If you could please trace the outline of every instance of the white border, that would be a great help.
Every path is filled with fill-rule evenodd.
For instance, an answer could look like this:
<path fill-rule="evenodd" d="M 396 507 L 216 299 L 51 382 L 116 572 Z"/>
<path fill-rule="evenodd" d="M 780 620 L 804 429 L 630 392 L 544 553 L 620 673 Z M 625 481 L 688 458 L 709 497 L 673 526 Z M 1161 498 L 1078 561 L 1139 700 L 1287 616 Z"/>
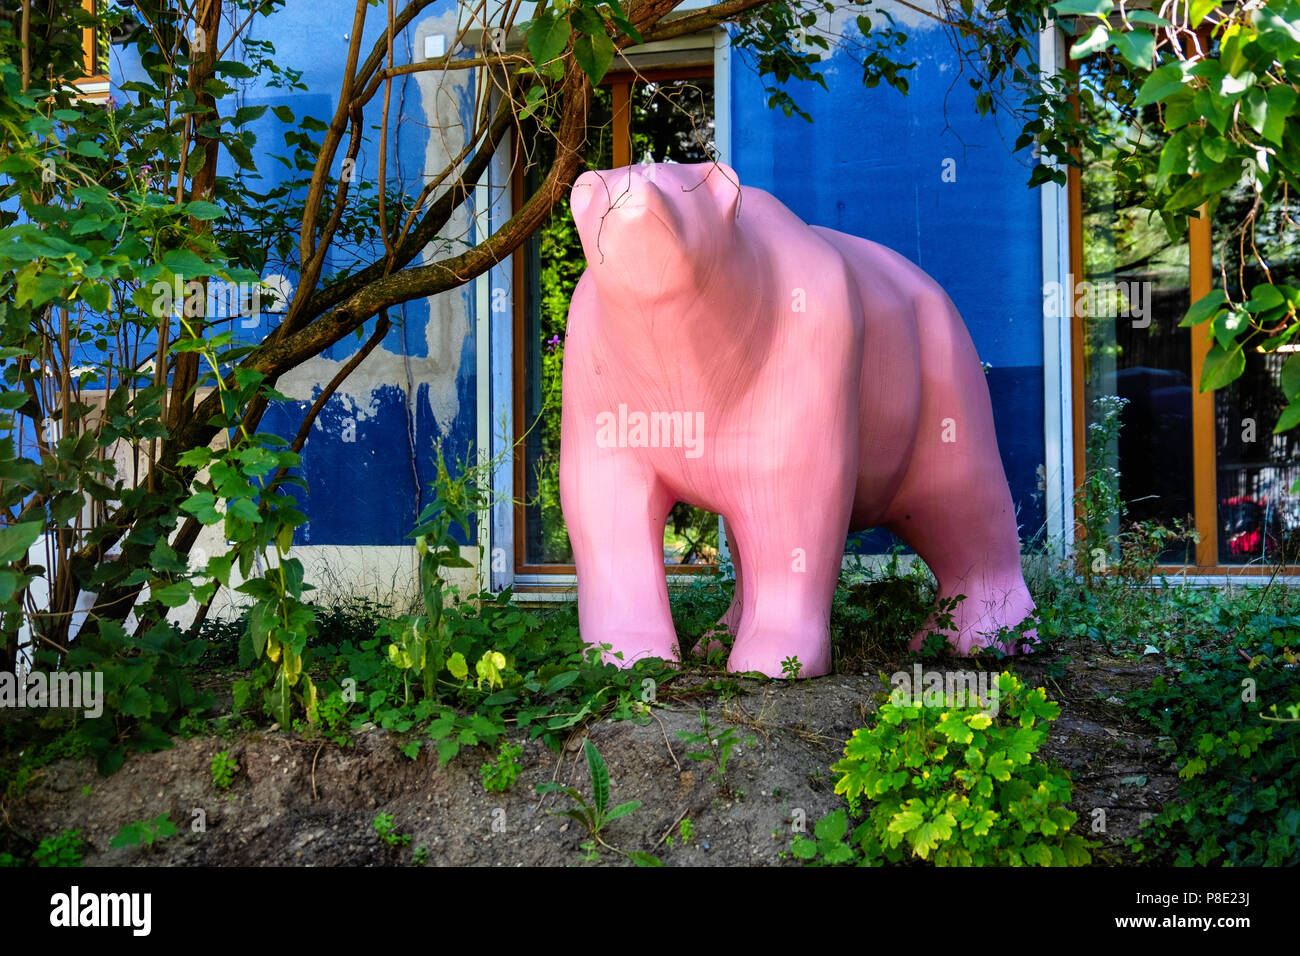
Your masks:
<path fill-rule="evenodd" d="M 1069 284 L 1070 234 L 1068 188 L 1049 182 L 1040 187 L 1041 215 L 1042 278 L 1044 291 L 1053 282 L 1062 291 L 1052 317 L 1044 308 L 1043 341 L 1045 475 L 1045 510 L 1049 552 L 1067 557 L 1073 548 L 1074 523 L 1072 517 L 1074 479 L 1073 466 L 1073 404 L 1071 316 L 1073 296 L 1066 291 Z M 1059 70 L 1064 50 L 1062 39 L 1051 22 L 1039 35 L 1040 66 L 1046 72 L 1054 74 Z"/>

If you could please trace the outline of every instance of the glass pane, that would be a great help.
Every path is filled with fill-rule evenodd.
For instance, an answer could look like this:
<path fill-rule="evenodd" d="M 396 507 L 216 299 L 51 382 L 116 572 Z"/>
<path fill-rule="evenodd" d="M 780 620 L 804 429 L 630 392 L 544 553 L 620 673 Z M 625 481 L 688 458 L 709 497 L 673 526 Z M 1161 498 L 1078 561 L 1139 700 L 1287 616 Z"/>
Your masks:
<path fill-rule="evenodd" d="M 713 80 L 702 78 L 682 81 L 650 82 L 634 85 L 631 96 L 632 115 L 630 120 L 633 162 L 704 163 L 714 158 Z"/>
<path fill-rule="evenodd" d="M 1272 431 L 1287 402 L 1278 381 L 1282 366 L 1300 346 L 1288 342 L 1279 353 L 1263 354 L 1258 346 L 1267 336 L 1262 330 L 1247 342 L 1245 369 L 1240 379 L 1215 392 L 1217 494 L 1219 527 L 1219 561 L 1224 564 L 1297 562 L 1300 558 L 1300 496 L 1290 494 L 1291 485 L 1300 477 L 1300 435 L 1294 429 L 1275 436 Z M 1251 249 L 1255 193 L 1244 179 L 1217 207 L 1212 226 L 1216 282 L 1236 302 L 1265 280 L 1265 264 L 1275 283 L 1300 285 L 1300 203 L 1292 202 L 1285 218 L 1279 206 L 1253 224 L 1253 241 L 1259 257 Z"/>
<path fill-rule="evenodd" d="M 1127 400 L 1121 413 L 1122 430 L 1104 462 L 1089 462 L 1089 467 L 1118 467 L 1120 493 L 1127 506 L 1126 522 L 1155 522 L 1168 526 L 1181 519 L 1190 522 L 1193 506 L 1191 341 L 1187 330 L 1178 327 L 1189 305 L 1189 261 L 1186 241 L 1170 242 L 1160 216 L 1143 204 L 1151 186 L 1132 173 L 1115 150 L 1110 150 L 1083 170 L 1082 183 L 1084 276 L 1073 279 L 1074 314 L 1082 316 L 1084 369 L 1085 422 L 1094 422 L 1094 399 L 1114 395 Z M 1190 543 L 1179 540 L 1162 551 L 1161 560 L 1182 563 L 1195 559 Z M 1116 118 L 1101 117 L 1117 133 L 1125 132 Z"/>
<path fill-rule="evenodd" d="M 560 404 L 564 333 L 570 297 L 586 264 L 567 200 L 558 204 L 547 222 L 524 247 L 525 265 L 523 360 L 525 381 L 524 419 L 525 455 L 524 555 L 527 565 L 572 564 L 572 553 L 564 526 L 559 497 Z M 711 79 L 689 79 L 636 84 L 630 96 L 633 156 L 641 161 L 702 162 L 713 157 L 713 89 Z M 710 514 L 678 502 L 669 516 L 664 535 L 665 562 L 671 565 L 713 563 L 717 557 L 717 518 Z M 597 88 L 590 116 L 586 167 L 605 170 L 613 166 L 612 98 L 609 86 Z M 553 154 L 545 137 L 535 137 L 538 162 L 525 174 L 528 188 L 539 182 Z"/>

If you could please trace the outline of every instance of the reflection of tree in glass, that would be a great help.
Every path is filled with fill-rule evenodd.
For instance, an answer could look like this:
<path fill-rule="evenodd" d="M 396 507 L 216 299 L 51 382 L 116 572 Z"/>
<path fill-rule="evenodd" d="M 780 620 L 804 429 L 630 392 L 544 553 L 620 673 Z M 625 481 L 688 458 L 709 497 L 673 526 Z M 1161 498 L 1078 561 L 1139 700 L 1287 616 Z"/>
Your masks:
<path fill-rule="evenodd" d="M 1082 174 L 1083 275 L 1074 277 L 1075 283 L 1088 282 L 1095 297 L 1088 299 L 1088 286 L 1070 291 L 1087 306 L 1096 306 L 1096 313 L 1082 316 L 1086 414 L 1098 396 L 1117 395 L 1128 399 L 1121 416 L 1123 427 L 1102 461 L 1089 462 L 1090 467 L 1118 467 L 1121 493 L 1132 521 L 1170 525 L 1192 510 L 1191 349 L 1187 330 L 1177 327 L 1190 303 L 1188 246 L 1184 241 L 1171 241 L 1162 218 L 1147 204 L 1154 185 L 1158 143 L 1143 131 L 1160 120 L 1152 107 L 1123 114 L 1085 96 L 1083 108 L 1098 136 L 1097 155 L 1088 157 Z M 1086 82 L 1112 89 L 1127 82 L 1122 76 L 1102 76 L 1094 70 Z M 1186 542 L 1172 542 L 1162 557 L 1183 560 Z M 1111 299 L 1109 289 L 1124 293 Z"/>
<path fill-rule="evenodd" d="M 649 82 L 635 86 L 631 99 L 632 159 L 636 162 L 643 162 L 648 154 L 653 162 L 695 163 L 708 161 L 715 156 L 713 141 L 712 80 L 692 80 L 667 83 Z"/>

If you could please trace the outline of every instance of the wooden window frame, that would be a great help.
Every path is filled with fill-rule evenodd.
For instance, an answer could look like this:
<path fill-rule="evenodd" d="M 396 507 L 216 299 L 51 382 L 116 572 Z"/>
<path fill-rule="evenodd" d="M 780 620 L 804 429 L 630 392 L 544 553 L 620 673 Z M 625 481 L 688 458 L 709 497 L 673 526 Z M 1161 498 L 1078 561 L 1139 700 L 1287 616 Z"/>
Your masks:
<path fill-rule="evenodd" d="M 576 575 L 575 564 L 534 564 L 526 561 L 525 508 L 522 504 L 526 496 L 526 455 L 524 442 L 525 400 L 526 392 L 524 354 L 525 304 L 524 288 L 525 264 L 521 249 L 512 258 L 513 307 L 512 312 L 512 335 L 515 346 L 512 350 L 513 466 L 513 551 L 515 575 Z M 612 147 L 614 169 L 631 164 L 630 92 L 634 83 L 689 79 L 715 79 L 713 64 L 701 64 L 695 66 L 661 67 L 636 70 L 626 69 L 611 71 L 601 83 L 611 87 L 613 140 Z M 524 199 L 522 151 L 516 130 L 512 144 L 511 183 L 512 208 L 519 209 Z M 715 572 L 717 565 L 672 565 L 664 563 L 669 574 L 684 575 Z"/>
<path fill-rule="evenodd" d="M 108 87 L 110 80 L 107 70 L 107 64 L 100 62 L 96 32 L 92 27 L 82 28 L 83 75 L 72 81 L 74 86 L 94 88 L 84 92 L 82 99 L 93 102 L 105 102 L 109 95 Z M 96 0 L 81 0 L 80 7 L 93 15 L 95 11 Z"/>

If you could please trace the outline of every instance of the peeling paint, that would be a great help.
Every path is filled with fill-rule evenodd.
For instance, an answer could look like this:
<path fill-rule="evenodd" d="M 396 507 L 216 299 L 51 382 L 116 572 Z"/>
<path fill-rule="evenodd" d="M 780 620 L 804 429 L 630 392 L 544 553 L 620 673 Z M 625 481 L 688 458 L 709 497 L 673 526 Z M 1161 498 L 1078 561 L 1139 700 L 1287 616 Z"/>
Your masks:
<path fill-rule="evenodd" d="M 423 307 L 402 308 L 403 324 L 424 321 L 425 356 L 399 354 L 381 345 L 354 370 L 335 393 L 346 414 L 361 423 L 373 418 L 380 410 L 375 391 L 385 386 L 398 387 L 412 401 L 410 392 L 422 393 L 428 411 L 445 437 L 461 410 L 458 382 L 466 340 L 474 333 L 465 290 L 458 289 L 423 299 Z M 468 70 L 447 74 L 431 71 L 414 73 L 426 124 L 409 123 L 395 135 L 427 135 L 422 174 L 423 182 L 438 174 L 461 149 L 465 141 L 464 110 L 467 99 L 473 95 L 473 76 Z M 284 375 L 276 385 L 283 394 L 304 403 L 312 401 L 346 361 L 321 357 L 314 358 Z M 444 228 L 443 237 L 423 249 L 421 263 L 429 264 L 462 251 L 470 230 L 469 212 L 462 205 Z M 422 21 L 415 28 L 411 49 L 422 52 L 426 35 L 455 36 L 458 15 L 454 9 Z M 394 143 L 393 155 L 401 156 Z M 420 314 L 427 307 L 427 319 Z"/>

